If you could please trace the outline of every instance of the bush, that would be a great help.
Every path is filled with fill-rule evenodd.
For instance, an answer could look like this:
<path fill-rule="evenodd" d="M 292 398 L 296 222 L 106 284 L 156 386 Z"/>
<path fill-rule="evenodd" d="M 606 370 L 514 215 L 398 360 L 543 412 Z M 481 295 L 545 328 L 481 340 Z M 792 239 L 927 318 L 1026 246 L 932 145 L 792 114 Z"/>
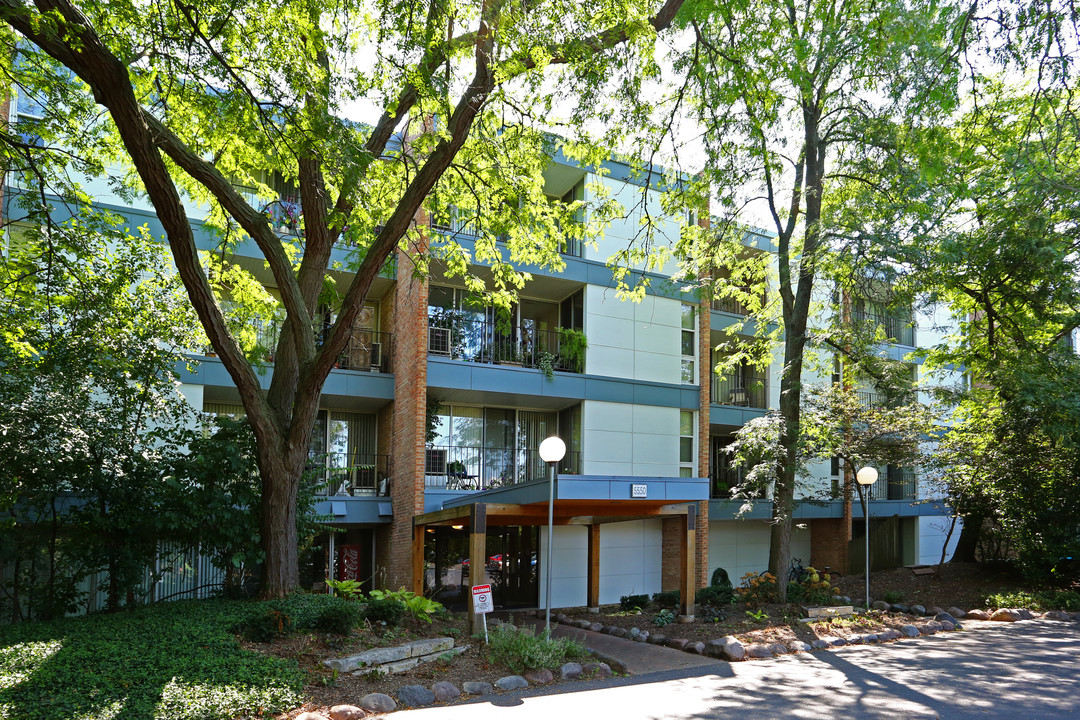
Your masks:
<path fill-rule="evenodd" d="M 440 603 L 402 588 L 396 591 L 380 590 L 373 590 L 369 595 L 372 601 L 387 600 L 396 601 L 402 605 L 406 613 L 417 620 L 430 623 L 433 616 L 440 616 L 446 613 L 445 607 Z"/>
<path fill-rule="evenodd" d="M 648 606 L 649 602 L 649 596 L 644 594 L 632 595 L 621 596 L 619 601 L 620 609 L 624 611 L 629 611 L 640 610 Z"/>
<path fill-rule="evenodd" d="M 986 606 L 990 608 L 1038 608 L 1039 604 L 1034 594 L 1023 591 L 999 593 L 987 596 L 984 601 Z"/>
<path fill-rule="evenodd" d="M 1080 592 L 1068 590 L 1047 593 L 1043 602 L 1044 608 L 1063 610 L 1074 612 L 1080 611 Z"/>
<path fill-rule="evenodd" d="M 741 579 L 740 587 L 736 591 L 739 600 L 748 608 L 756 608 L 767 603 L 774 602 L 776 596 L 777 586 L 776 578 L 769 572 L 762 573 L 748 572 Z"/>
<path fill-rule="evenodd" d="M 663 627 L 674 622 L 675 620 L 675 614 L 669 609 L 664 608 L 660 611 L 658 615 L 654 617 L 654 622 L 657 627 Z"/>
<path fill-rule="evenodd" d="M 363 606 L 355 602 L 342 601 L 324 608 L 316 621 L 316 627 L 320 630 L 341 635 L 347 635 L 355 628 L 360 621 L 363 614 Z"/>
<path fill-rule="evenodd" d="M 734 591 L 729 584 L 727 587 L 709 586 L 699 589 L 696 594 L 696 603 L 703 605 L 721 606 L 731 604 L 734 600 Z"/>
<path fill-rule="evenodd" d="M 366 605 L 364 615 L 366 619 L 375 622 L 384 622 L 389 625 L 395 625 L 399 623 L 404 616 L 406 611 L 405 605 L 400 601 L 390 598 L 377 598 L 369 601 Z"/>
<path fill-rule="evenodd" d="M 235 631 L 250 642 L 267 643 L 290 632 L 294 627 L 293 619 L 278 606 L 263 605 L 256 613 L 247 618 L 235 627 Z"/>
<path fill-rule="evenodd" d="M 584 646 L 576 641 L 564 638 L 546 638 L 529 633 L 521 632 L 501 626 L 494 629 L 489 635 L 487 653 L 490 661 L 505 664 L 513 673 L 522 674 L 529 670 L 543 668 L 557 670 L 566 662 L 586 657 L 587 652 Z"/>
<path fill-rule="evenodd" d="M 680 599 L 680 592 L 677 590 L 654 593 L 652 599 L 653 603 L 662 608 L 673 608 L 679 605 Z"/>
<path fill-rule="evenodd" d="M 883 597 L 884 601 L 893 604 L 902 603 L 904 599 L 904 595 L 902 591 L 890 590 L 883 593 Z"/>
<path fill-rule="evenodd" d="M 804 602 L 806 598 L 806 590 L 803 584 L 794 581 L 790 581 L 787 586 L 787 602 L 794 604 L 799 604 Z"/>
<path fill-rule="evenodd" d="M 713 573 L 711 577 L 710 585 L 714 587 L 721 587 L 725 586 L 730 588 L 733 587 L 728 574 L 724 568 L 718 567 Z"/>

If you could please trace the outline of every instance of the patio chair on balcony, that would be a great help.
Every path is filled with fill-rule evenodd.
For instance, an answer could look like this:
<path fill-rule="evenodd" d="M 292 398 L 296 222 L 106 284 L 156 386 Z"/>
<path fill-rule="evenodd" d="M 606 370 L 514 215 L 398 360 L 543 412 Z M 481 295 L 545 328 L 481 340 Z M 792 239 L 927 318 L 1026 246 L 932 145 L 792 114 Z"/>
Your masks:
<path fill-rule="evenodd" d="M 749 407 L 749 396 L 747 390 L 744 388 L 734 388 L 729 392 L 728 399 L 728 404 L 734 406 L 745 407 Z"/>

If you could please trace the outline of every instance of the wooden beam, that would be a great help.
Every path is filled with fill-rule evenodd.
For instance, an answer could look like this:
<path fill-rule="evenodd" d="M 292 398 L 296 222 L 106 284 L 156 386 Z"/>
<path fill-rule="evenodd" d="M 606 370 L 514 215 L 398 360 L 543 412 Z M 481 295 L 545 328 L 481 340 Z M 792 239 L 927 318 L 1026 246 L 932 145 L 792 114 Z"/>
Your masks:
<path fill-rule="evenodd" d="M 696 544 L 697 508 L 696 504 L 687 506 L 687 513 L 681 520 L 682 529 L 684 534 L 684 541 L 680 545 L 680 615 L 693 617 L 695 611 L 695 594 L 697 585 L 696 570 Z"/>
<path fill-rule="evenodd" d="M 587 607 L 592 608 L 599 608 L 600 566 L 600 524 L 589 525 L 588 531 L 587 572 Z"/>
<path fill-rule="evenodd" d="M 419 525 L 428 525 L 445 524 L 449 521 L 454 520 L 464 520 L 470 516 L 472 506 L 446 508 L 421 515 L 415 516 L 413 520 L 414 526 Z"/>
<path fill-rule="evenodd" d="M 480 503 L 471 505 L 469 539 L 469 558 L 470 562 L 469 581 L 470 588 L 466 588 L 468 617 L 468 624 L 470 635 L 477 634 L 480 630 L 479 617 L 474 611 L 471 589 L 472 586 L 483 584 L 487 559 L 486 550 L 487 515 L 487 505 Z"/>
<path fill-rule="evenodd" d="M 413 530 L 412 551 L 411 563 L 412 567 L 411 575 L 412 591 L 417 595 L 423 595 L 424 591 L 424 576 L 426 568 L 424 560 L 425 528 L 423 525 L 416 525 Z"/>

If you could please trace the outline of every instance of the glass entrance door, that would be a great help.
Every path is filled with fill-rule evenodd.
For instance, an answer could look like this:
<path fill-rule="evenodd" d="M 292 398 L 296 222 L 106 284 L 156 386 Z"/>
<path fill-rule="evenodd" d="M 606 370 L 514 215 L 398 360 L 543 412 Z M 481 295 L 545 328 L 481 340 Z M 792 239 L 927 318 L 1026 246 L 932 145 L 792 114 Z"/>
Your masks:
<path fill-rule="evenodd" d="M 539 542 L 539 527 L 506 526 L 489 528 L 486 538 L 486 558 L 482 558 L 484 582 L 491 584 L 494 604 L 497 609 L 536 607 L 538 602 L 537 566 Z M 461 611 L 467 609 L 471 560 L 468 556 L 468 528 L 458 529 L 437 527 L 428 529 L 425 540 L 425 594 L 442 603 L 449 609 Z"/>

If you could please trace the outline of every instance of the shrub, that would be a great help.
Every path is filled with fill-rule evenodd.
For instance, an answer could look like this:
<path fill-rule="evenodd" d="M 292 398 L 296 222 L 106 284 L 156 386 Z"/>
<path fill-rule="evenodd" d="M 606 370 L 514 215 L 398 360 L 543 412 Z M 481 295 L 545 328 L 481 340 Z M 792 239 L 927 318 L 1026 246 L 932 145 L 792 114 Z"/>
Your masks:
<path fill-rule="evenodd" d="M 253 614 L 235 627 L 235 631 L 250 642 L 266 643 L 284 635 L 294 629 L 294 623 L 292 618 L 278 606 L 263 604 L 259 611 Z"/>
<path fill-rule="evenodd" d="M 643 609 L 649 605 L 649 596 L 644 594 L 632 595 L 621 596 L 619 601 L 620 609 L 624 611 L 631 611 Z"/>
<path fill-rule="evenodd" d="M 734 601 L 734 589 L 729 585 L 725 587 L 711 586 L 704 587 L 698 590 L 696 594 L 696 600 L 698 604 L 705 605 L 720 606 L 730 604 Z"/>
<path fill-rule="evenodd" d="M 446 612 L 444 606 L 436 601 L 416 594 L 401 587 L 398 591 L 374 590 L 369 593 L 369 597 L 374 601 L 394 601 L 402 605 L 405 612 L 417 620 L 430 623 L 433 616 L 441 615 Z M 399 618 L 393 622 L 398 622 Z"/>
<path fill-rule="evenodd" d="M 999 593 L 987 596 L 984 601 L 986 606 L 992 608 L 1038 608 L 1039 604 L 1034 594 L 1022 591 Z"/>
<path fill-rule="evenodd" d="M 401 602 L 395 599 L 389 598 L 377 598 L 371 600 L 366 604 L 365 613 L 366 619 L 376 622 L 384 622 L 389 625 L 395 625 L 401 621 L 405 614 L 406 610 L 405 605 Z"/>
<path fill-rule="evenodd" d="M 654 622 L 657 627 L 663 627 L 675 621 L 675 614 L 669 609 L 664 608 L 660 611 L 654 619 Z"/>
<path fill-rule="evenodd" d="M 787 600 L 789 603 L 798 604 L 804 602 L 806 598 L 806 590 L 803 584 L 794 581 L 790 581 L 787 586 Z"/>
<path fill-rule="evenodd" d="M 805 571 L 805 575 L 801 583 L 803 590 L 803 597 L 806 602 L 812 605 L 829 605 L 832 601 L 832 597 L 838 593 L 838 589 L 832 587 L 831 578 L 827 575 L 821 575 L 814 567 L 807 567 Z"/>
<path fill-rule="evenodd" d="M 363 606 L 355 602 L 342 601 L 324 608 L 316 621 L 316 627 L 320 630 L 341 635 L 347 635 L 357 626 L 363 614 Z"/>
<path fill-rule="evenodd" d="M 903 603 L 904 595 L 902 591 L 894 590 L 890 590 L 883 593 L 883 597 L 884 601 L 892 604 Z"/>
<path fill-rule="evenodd" d="M 674 608 L 679 604 L 680 598 L 680 593 L 677 589 L 672 591 L 666 591 L 654 594 L 652 597 L 653 602 L 661 608 Z"/>
<path fill-rule="evenodd" d="M 494 629 L 489 635 L 489 643 L 487 647 L 488 660 L 506 665 L 514 673 L 521 674 L 529 670 L 543 668 L 556 670 L 569 661 L 586 657 L 587 652 L 584 646 L 576 641 L 564 638 L 549 638 L 520 632 L 501 626 Z"/>
<path fill-rule="evenodd" d="M 714 587 L 720 587 L 725 586 L 730 588 L 732 585 L 727 571 L 722 567 L 718 567 L 713 572 L 711 578 L 710 585 Z"/>
<path fill-rule="evenodd" d="M 774 601 L 777 589 L 777 579 L 769 572 L 762 573 L 748 572 L 741 579 L 740 587 L 736 591 L 739 601 L 745 604 L 749 608 L 754 608 Z"/>
<path fill-rule="evenodd" d="M 1045 608 L 1063 610 L 1075 612 L 1080 611 L 1080 592 L 1069 590 L 1060 591 L 1045 593 L 1045 599 L 1041 600 Z"/>

